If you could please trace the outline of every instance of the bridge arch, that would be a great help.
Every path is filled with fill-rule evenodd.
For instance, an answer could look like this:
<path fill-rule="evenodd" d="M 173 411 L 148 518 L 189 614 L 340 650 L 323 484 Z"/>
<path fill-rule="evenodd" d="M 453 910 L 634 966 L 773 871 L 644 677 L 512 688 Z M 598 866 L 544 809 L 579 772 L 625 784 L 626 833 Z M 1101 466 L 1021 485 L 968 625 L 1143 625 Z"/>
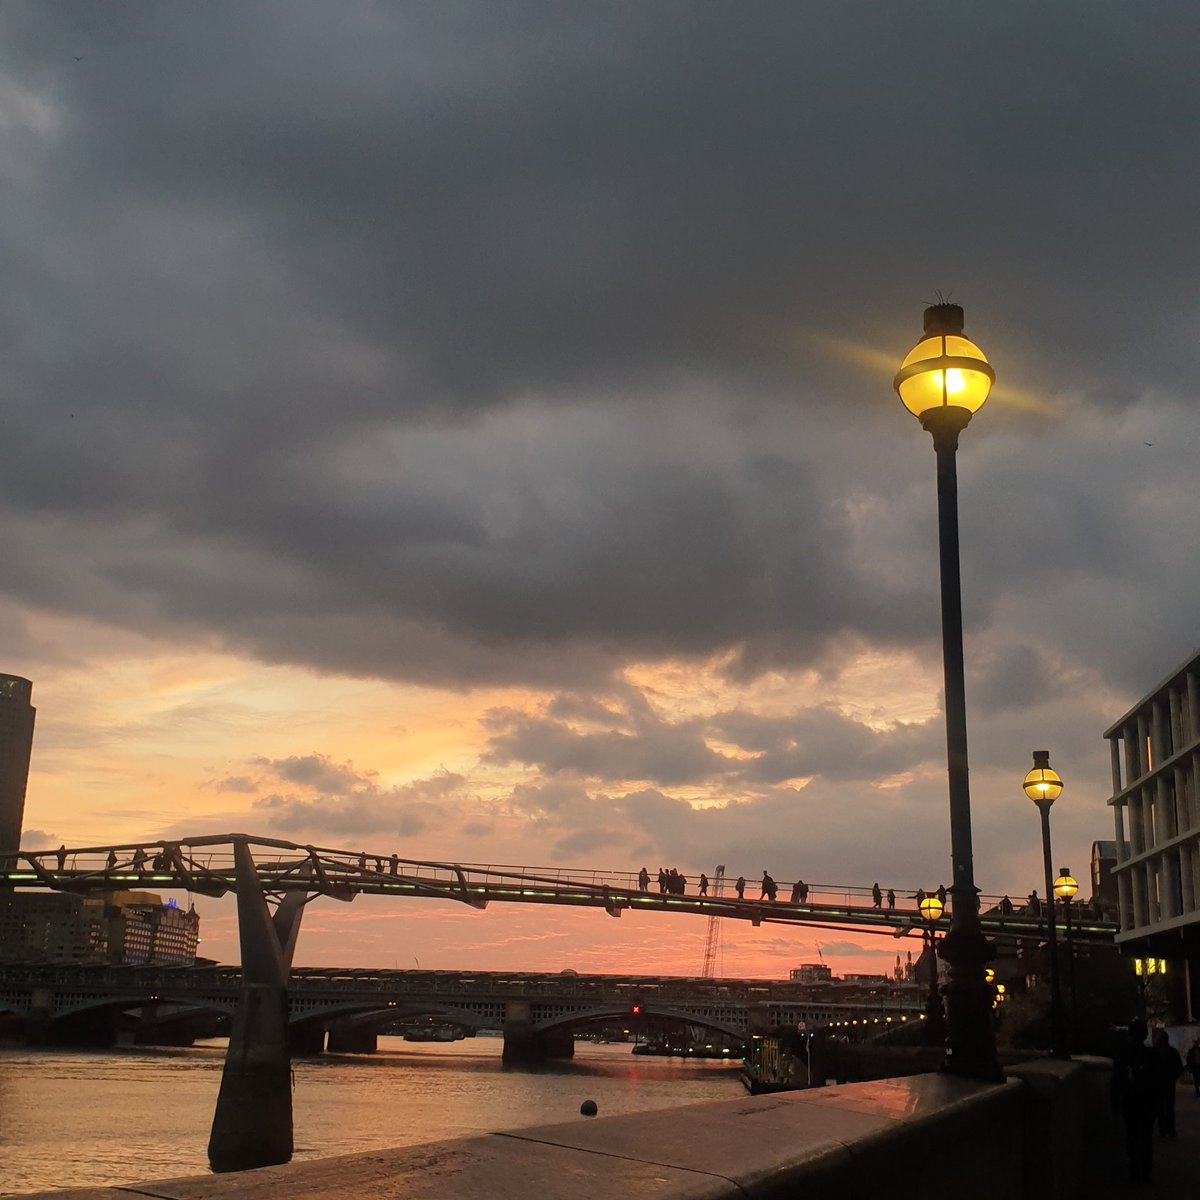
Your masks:
<path fill-rule="evenodd" d="M 447 1023 L 475 1029 L 499 1027 L 499 1023 L 494 1016 L 478 1012 L 470 1008 L 443 1003 L 410 999 L 391 1003 L 374 998 L 369 1001 L 347 1002 L 331 1002 L 313 1007 L 293 1008 L 289 1013 L 289 1026 L 313 1025 L 361 1017 L 364 1024 L 377 1022 L 381 1024 L 407 1017 L 432 1016 Z"/>
<path fill-rule="evenodd" d="M 731 1014 L 724 1017 L 656 1004 L 639 1004 L 639 1014 L 631 1014 L 629 1005 L 604 1005 L 555 1016 L 548 1019 L 534 1021 L 533 1028 L 539 1033 L 557 1029 L 567 1030 L 604 1021 L 628 1021 L 632 1018 L 658 1017 L 708 1029 L 737 1038 L 744 1038 L 747 1032 L 746 1025 Z"/>

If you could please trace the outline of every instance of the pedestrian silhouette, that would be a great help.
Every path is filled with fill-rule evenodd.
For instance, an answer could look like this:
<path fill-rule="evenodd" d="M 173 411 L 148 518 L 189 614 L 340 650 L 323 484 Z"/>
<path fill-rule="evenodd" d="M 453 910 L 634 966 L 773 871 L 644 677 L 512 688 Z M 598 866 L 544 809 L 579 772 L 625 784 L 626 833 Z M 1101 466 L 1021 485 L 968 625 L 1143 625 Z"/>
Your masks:
<path fill-rule="evenodd" d="M 893 888 L 889 888 L 887 892 L 887 906 L 889 911 L 894 911 L 896 904 L 896 896 Z"/>
<path fill-rule="evenodd" d="M 65 869 L 66 860 L 68 855 L 65 844 L 61 844 L 56 853 L 57 862 L 59 872 Z"/>
<path fill-rule="evenodd" d="M 999 909 L 1002 916 L 1012 915 L 1014 910 L 1012 902 L 1006 893 L 1000 901 Z"/>
<path fill-rule="evenodd" d="M 940 884 L 936 893 L 938 899 L 944 908 L 945 907 L 947 895 L 947 890 L 944 884 Z"/>
<path fill-rule="evenodd" d="M 876 881 L 872 886 L 871 892 L 872 898 L 872 904 L 875 909 L 880 909 L 882 904 L 882 894 L 879 883 Z"/>
<path fill-rule="evenodd" d="M 1158 1067 L 1153 1053 L 1145 1044 L 1148 1031 L 1146 1023 L 1140 1019 L 1132 1021 L 1114 1059 L 1112 1075 L 1112 1095 L 1114 1106 L 1124 1120 L 1126 1131 L 1126 1143 L 1131 1179 L 1135 1182 L 1149 1182 L 1151 1178 L 1153 1145 L 1153 1128 L 1161 1092 Z"/>
<path fill-rule="evenodd" d="M 709 880 L 706 873 L 702 872 L 699 881 L 699 896 L 708 896 Z"/>
<path fill-rule="evenodd" d="M 1195 1096 L 1200 1099 L 1200 1035 L 1197 1035 L 1187 1052 L 1186 1061 L 1187 1068 L 1192 1078 Z"/>
<path fill-rule="evenodd" d="M 773 903 L 776 899 L 777 885 L 773 879 L 765 869 L 764 869 L 761 884 L 761 889 L 760 900 L 767 900 Z"/>
<path fill-rule="evenodd" d="M 735 886 L 736 893 L 739 900 L 743 899 L 746 882 L 745 878 L 739 875 L 736 881 Z"/>
<path fill-rule="evenodd" d="M 1175 1120 L 1175 1102 L 1178 1080 L 1183 1071 L 1183 1063 L 1180 1054 L 1171 1044 L 1166 1029 L 1158 1028 L 1152 1038 L 1152 1051 L 1157 1069 L 1159 1086 L 1158 1121 L 1160 1136 L 1174 1139 L 1177 1135 Z"/>
<path fill-rule="evenodd" d="M 1035 916 L 1040 916 L 1041 912 L 1041 903 L 1037 894 L 1036 889 L 1029 894 L 1026 907 L 1028 915 Z"/>

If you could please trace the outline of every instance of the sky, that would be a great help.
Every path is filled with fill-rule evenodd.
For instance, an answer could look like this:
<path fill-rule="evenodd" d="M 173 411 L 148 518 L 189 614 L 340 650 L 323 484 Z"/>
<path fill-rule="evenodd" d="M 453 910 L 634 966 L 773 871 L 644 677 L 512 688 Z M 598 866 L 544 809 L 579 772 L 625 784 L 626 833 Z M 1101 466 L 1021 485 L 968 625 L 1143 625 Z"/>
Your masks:
<path fill-rule="evenodd" d="M 997 371 L 996 389 L 962 438 L 958 461 L 975 871 L 985 893 L 1042 891 L 1038 814 L 1019 788 L 1033 749 L 1048 749 L 1067 786 L 1053 813 L 1055 858 L 1086 880 L 1092 841 L 1113 836 L 1106 728 L 1196 648 L 1200 335 L 1195 4 L 1070 0 L 1057 4 L 722 2 L 159 3 L 7 2 L 0 12 L 0 669 L 32 679 L 38 713 L 24 846 L 85 845 L 240 831 L 335 847 L 464 862 L 712 872 L 927 890 L 950 877 L 933 448 L 890 385 L 930 303 L 949 296 Z M 704 950 L 702 918 L 362 900 L 308 906 L 297 964 L 698 973 Z M 777 977 L 820 954 L 839 971 L 879 970 L 909 945 L 862 934 L 724 923 L 723 972 Z M 202 899 L 204 954 L 237 961 L 232 906 Z"/>

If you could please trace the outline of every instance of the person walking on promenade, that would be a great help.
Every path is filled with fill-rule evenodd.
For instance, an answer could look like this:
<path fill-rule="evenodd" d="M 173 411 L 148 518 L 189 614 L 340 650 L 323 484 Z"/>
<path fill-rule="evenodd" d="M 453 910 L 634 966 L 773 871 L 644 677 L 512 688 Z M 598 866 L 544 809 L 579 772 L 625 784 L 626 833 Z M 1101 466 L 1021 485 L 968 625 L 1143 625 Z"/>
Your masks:
<path fill-rule="evenodd" d="M 638 874 L 638 884 L 640 892 L 644 893 L 648 892 L 649 874 L 647 868 L 643 865 Z"/>
<path fill-rule="evenodd" d="M 1151 1178 L 1153 1146 L 1153 1128 L 1161 1090 L 1157 1065 L 1154 1055 L 1145 1044 L 1148 1028 L 1144 1021 L 1137 1019 L 1131 1023 L 1114 1059 L 1112 1078 L 1112 1097 L 1114 1106 L 1124 1120 L 1131 1181 L 1148 1183 Z"/>
<path fill-rule="evenodd" d="M 1035 889 L 1028 895 L 1027 900 L 1026 909 L 1027 915 L 1038 917 L 1041 915 L 1041 902 Z"/>
<path fill-rule="evenodd" d="M 887 892 L 887 905 L 889 912 L 895 910 L 896 904 L 896 896 L 893 888 L 889 888 Z"/>
<path fill-rule="evenodd" d="M 703 897 L 708 895 L 709 880 L 706 873 L 702 872 L 699 879 L 699 895 Z"/>
<path fill-rule="evenodd" d="M 1187 1052 L 1186 1061 L 1187 1068 L 1192 1078 L 1195 1096 L 1200 1099 L 1200 1035 L 1197 1034 Z"/>
<path fill-rule="evenodd" d="M 1173 1138 L 1177 1136 L 1175 1120 L 1175 1104 L 1178 1077 L 1183 1073 L 1183 1062 L 1177 1050 L 1171 1045 L 1167 1031 L 1159 1027 L 1152 1037 L 1152 1051 L 1158 1071 L 1159 1083 L 1158 1123 L 1160 1136 Z"/>
<path fill-rule="evenodd" d="M 879 883 L 876 881 L 872 886 L 871 892 L 872 896 L 872 904 L 874 909 L 881 909 L 882 903 L 882 892 Z"/>
<path fill-rule="evenodd" d="M 658 884 L 660 894 L 666 894 L 668 886 L 668 875 L 665 869 L 660 866 L 658 874 Z"/>
<path fill-rule="evenodd" d="M 735 886 L 736 893 L 739 900 L 743 900 L 746 883 L 744 876 L 739 875 L 736 881 Z"/>
<path fill-rule="evenodd" d="M 760 901 L 767 900 L 773 903 L 776 899 L 777 889 L 776 883 L 766 870 L 764 870 L 761 885 Z"/>
<path fill-rule="evenodd" d="M 936 894 L 940 904 L 945 907 L 947 895 L 947 890 L 944 884 L 939 884 Z"/>
<path fill-rule="evenodd" d="M 807 904 L 809 893 L 809 886 L 801 879 L 797 879 L 795 887 L 800 905 Z"/>
<path fill-rule="evenodd" d="M 1011 900 L 1006 893 L 1002 898 L 999 905 L 999 911 L 1002 916 L 1013 915 L 1014 908 Z"/>
<path fill-rule="evenodd" d="M 920 910 L 920 905 L 927 897 L 923 888 L 918 888 L 913 897 L 916 902 L 916 906 L 919 912 Z"/>
<path fill-rule="evenodd" d="M 66 861 L 68 854 L 65 843 L 60 845 L 56 853 L 58 868 L 60 872 L 65 870 Z"/>
<path fill-rule="evenodd" d="M 795 905 L 800 903 L 800 898 L 801 880 L 796 880 L 792 887 L 790 895 L 790 903 Z"/>

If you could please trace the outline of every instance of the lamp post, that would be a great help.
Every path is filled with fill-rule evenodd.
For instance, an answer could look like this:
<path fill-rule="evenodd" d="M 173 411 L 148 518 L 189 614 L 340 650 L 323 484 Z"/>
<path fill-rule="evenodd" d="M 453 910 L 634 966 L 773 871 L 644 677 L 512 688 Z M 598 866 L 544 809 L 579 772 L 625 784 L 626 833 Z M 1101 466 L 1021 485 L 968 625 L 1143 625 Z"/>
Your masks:
<path fill-rule="evenodd" d="M 1054 802 L 1061 794 L 1064 786 L 1061 778 L 1049 765 L 1049 751 L 1034 751 L 1033 756 L 1034 767 L 1024 777 L 1023 788 L 1028 798 L 1036 804 L 1040 813 L 1044 868 L 1047 923 L 1047 946 L 1049 958 L 1051 996 L 1051 1054 L 1056 1057 L 1067 1057 L 1063 1033 L 1063 1021 L 1057 949 L 1055 904 L 1054 900 L 1050 824 L 1050 810 Z"/>
<path fill-rule="evenodd" d="M 1059 875 L 1054 882 L 1054 894 L 1063 904 L 1065 934 L 1067 953 L 1071 1020 L 1068 1041 L 1068 1048 L 1074 1048 L 1078 1031 L 1077 995 L 1071 917 L 1073 900 L 1078 891 L 1078 883 L 1071 875 L 1068 868 L 1060 868 Z"/>
<path fill-rule="evenodd" d="M 990 1011 L 991 996 L 983 972 L 993 952 L 980 927 L 978 893 L 974 883 L 968 767 L 957 496 L 956 453 L 959 435 L 986 400 L 995 375 L 983 352 L 963 335 L 963 309 L 958 305 L 942 303 L 924 310 L 924 336 L 904 360 L 893 382 L 903 404 L 932 436 L 936 455 L 943 653 L 951 845 L 953 878 L 950 932 L 941 940 L 940 952 L 951 967 L 945 993 L 947 1026 L 945 1069 L 964 1077 L 992 1080 L 1000 1078 Z"/>
<path fill-rule="evenodd" d="M 928 1037 L 933 1044 L 944 1042 L 946 1033 L 943 1005 L 938 985 L 938 972 L 936 958 L 936 927 L 944 911 L 943 902 L 934 894 L 926 897 L 919 902 L 920 915 L 923 922 L 923 937 L 926 949 L 929 953 L 930 985 L 925 1008 Z"/>

